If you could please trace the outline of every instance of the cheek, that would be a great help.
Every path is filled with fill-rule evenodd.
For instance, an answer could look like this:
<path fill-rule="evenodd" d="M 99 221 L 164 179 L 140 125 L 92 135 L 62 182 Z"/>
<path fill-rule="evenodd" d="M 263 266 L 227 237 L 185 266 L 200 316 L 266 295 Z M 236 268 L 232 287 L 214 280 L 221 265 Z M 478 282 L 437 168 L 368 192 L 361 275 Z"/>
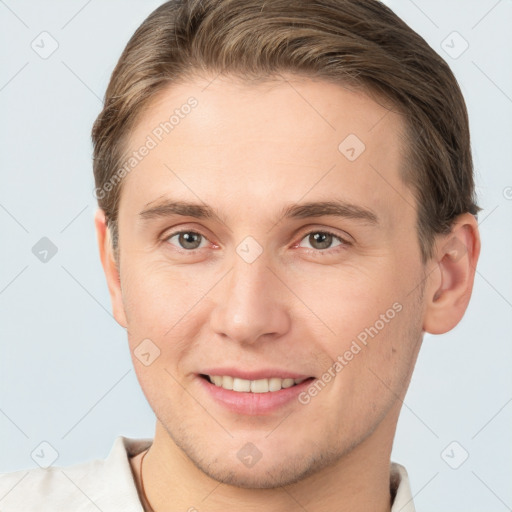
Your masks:
<path fill-rule="evenodd" d="M 350 388 L 355 396 L 363 400 L 358 407 L 366 407 L 370 410 L 378 410 L 382 404 L 389 403 L 405 393 L 418 351 L 422 337 L 422 324 L 420 311 L 414 299 L 406 301 L 395 302 L 381 314 L 349 341 L 345 343 L 345 351 L 342 358 L 344 367 L 339 385 Z"/>
<path fill-rule="evenodd" d="M 170 269 L 169 263 L 141 260 L 133 260 L 125 268 L 126 272 L 123 277 L 123 300 L 126 312 L 128 337 L 132 358 L 138 377 L 143 389 L 153 397 L 166 396 L 172 388 L 173 396 L 178 397 L 182 390 L 173 379 L 182 375 L 183 368 L 187 368 L 188 355 L 199 353 L 198 340 L 202 339 L 201 332 L 208 324 L 209 299 L 207 295 L 218 278 L 189 268 L 177 267 Z M 158 355 L 149 367 L 144 365 L 148 356 L 140 356 L 146 352 L 144 342 L 148 347 L 150 353 Z"/>
<path fill-rule="evenodd" d="M 392 308 L 397 296 L 389 293 L 390 285 L 386 280 L 378 279 L 369 273 L 355 272 L 349 272 L 342 268 L 337 272 L 332 269 L 325 276 L 312 273 L 308 278 L 301 281 L 296 293 L 298 297 L 304 298 L 304 302 L 317 318 L 311 320 L 317 322 L 324 332 L 324 336 L 318 339 L 328 354 L 334 359 L 348 349 L 352 340 L 358 339 L 363 342 L 370 337 L 370 333 L 374 333 L 376 324 L 379 332 L 383 330 L 387 323 L 394 318 L 396 311 Z M 395 283 L 394 290 L 398 289 Z"/>
<path fill-rule="evenodd" d="M 317 313 L 323 324 L 322 331 L 325 335 L 317 337 L 318 349 L 327 356 L 324 372 L 336 375 L 332 382 L 332 388 L 349 400 L 351 396 L 364 398 L 367 405 L 374 404 L 388 395 L 400 390 L 409 369 L 421 332 L 421 314 L 417 293 L 411 293 L 407 278 L 399 272 L 389 271 L 389 266 L 387 272 L 349 273 L 341 273 L 335 278 L 331 275 L 328 294 L 310 286 L 307 295 L 305 286 L 300 292 L 308 299 L 308 306 Z M 363 407 L 355 402 L 353 407 Z"/>
<path fill-rule="evenodd" d="M 126 266 L 122 279 L 123 301 L 127 318 L 129 331 L 146 329 L 159 337 L 169 334 L 169 330 L 183 319 L 187 317 L 194 307 L 212 286 L 207 275 L 202 275 L 197 272 L 193 273 L 188 269 L 181 267 L 171 267 L 167 262 L 152 262 L 142 258 L 132 260 Z"/>

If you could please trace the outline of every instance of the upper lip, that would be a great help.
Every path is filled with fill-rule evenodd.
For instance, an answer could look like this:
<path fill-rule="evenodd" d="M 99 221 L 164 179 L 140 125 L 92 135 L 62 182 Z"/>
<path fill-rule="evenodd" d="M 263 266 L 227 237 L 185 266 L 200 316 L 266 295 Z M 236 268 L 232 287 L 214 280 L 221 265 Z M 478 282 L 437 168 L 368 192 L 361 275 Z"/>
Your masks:
<path fill-rule="evenodd" d="M 212 368 L 203 370 L 200 374 L 212 376 L 229 376 L 246 380 L 254 380 L 274 378 L 279 378 L 284 379 L 288 378 L 295 379 L 306 379 L 312 376 L 310 375 L 306 375 L 281 369 L 269 369 L 249 370 L 245 370 L 233 368 Z"/>

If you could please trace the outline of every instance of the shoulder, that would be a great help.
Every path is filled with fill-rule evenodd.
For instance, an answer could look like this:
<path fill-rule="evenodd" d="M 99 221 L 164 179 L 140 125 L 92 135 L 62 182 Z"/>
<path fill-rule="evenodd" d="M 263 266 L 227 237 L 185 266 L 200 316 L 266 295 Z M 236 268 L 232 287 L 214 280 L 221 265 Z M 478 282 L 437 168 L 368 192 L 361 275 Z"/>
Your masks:
<path fill-rule="evenodd" d="M 88 496 L 96 496 L 102 484 L 96 476 L 102 472 L 102 461 L 92 461 L 87 463 L 66 467 L 35 468 L 0 475 L 0 510 L 7 512 L 23 511 L 30 512 L 37 510 L 89 510 L 86 505 L 90 501 L 92 511 L 94 507 L 93 498 L 87 500 Z"/>
<path fill-rule="evenodd" d="M 63 510 L 70 512 L 84 512 L 101 510 L 105 512 L 141 512 L 142 510 L 131 471 L 128 456 L 135 455 L 150 445 L 152 440 L 146 439 L 137 440 L 118 436 L 115 441 L 110 453 L 106 459 L 98 459 L 70 466 L 62 467 L 37 468 L 0 474 L 0 511 L 5 512 L 41 512 Z"/>

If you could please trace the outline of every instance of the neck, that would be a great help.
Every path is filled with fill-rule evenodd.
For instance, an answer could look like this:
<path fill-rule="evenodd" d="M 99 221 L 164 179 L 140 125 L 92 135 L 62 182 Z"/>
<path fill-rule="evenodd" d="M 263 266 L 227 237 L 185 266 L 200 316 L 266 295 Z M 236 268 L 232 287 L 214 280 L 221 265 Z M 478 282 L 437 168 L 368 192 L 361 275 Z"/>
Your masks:
<path fill-rule="evenodd" d="M 397 414 L 388 414 L 371 435 L 332 465 L 292 485 L 273 489 L 247 489 L 220 483 L 206 475 L 196 467 L 173 441 L 158 421 L 154 441 L 144 460 L 143 472 L 145 493 L 148 498 L 151 508 L 145 503 L 146 508 L 155 512 L 199 511 L 206 508 L 212 512 L 217 512 L 235 508 L 241 512 L 260 510 L 272 510 L 276 512 L 288 512 L 290 507 L 306 509 L 310 512 L 361 512 L 369 510 L 377 512 L 390 512 L 390 456 L 397 418 Z M 132 460 L 132 468 L 140 486 L 140 475 L 138 471 L 141 454 Z"/>

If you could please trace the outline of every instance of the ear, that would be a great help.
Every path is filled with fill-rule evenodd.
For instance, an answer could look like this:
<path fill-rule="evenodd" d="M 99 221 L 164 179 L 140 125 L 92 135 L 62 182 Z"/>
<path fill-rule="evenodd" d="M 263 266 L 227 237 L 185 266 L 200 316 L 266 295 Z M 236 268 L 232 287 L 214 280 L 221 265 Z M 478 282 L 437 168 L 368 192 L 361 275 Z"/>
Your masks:
<path fill-rule="evenodd" d="M 440 236 L 436 239 L 434 255 L 429 266 L 429 279 L 425 290 L 426 308 L 423 329 L 427 332 L 433 334 L 442 334 L 454 328 L 462 318 L 467 308 L 471 296 L 478 258 L 480 253 L 480 239 L 477 221 L 473 215 L 467 213 L 457 217 L 449 234 Z"/>
<path fill-rule="evenodd" d="M 123 327 L 127 328 L 127 323 L 122 299 L 121 286 L 119 271 L 111 241 L 110 231 L 107 226 L 105 213 L 102 209 L 98 209 L 95 215 L 95 226 L 96 230 L 101 262 L 104 270 L 111 299 L 112 308 L 115 320 Z"/>

